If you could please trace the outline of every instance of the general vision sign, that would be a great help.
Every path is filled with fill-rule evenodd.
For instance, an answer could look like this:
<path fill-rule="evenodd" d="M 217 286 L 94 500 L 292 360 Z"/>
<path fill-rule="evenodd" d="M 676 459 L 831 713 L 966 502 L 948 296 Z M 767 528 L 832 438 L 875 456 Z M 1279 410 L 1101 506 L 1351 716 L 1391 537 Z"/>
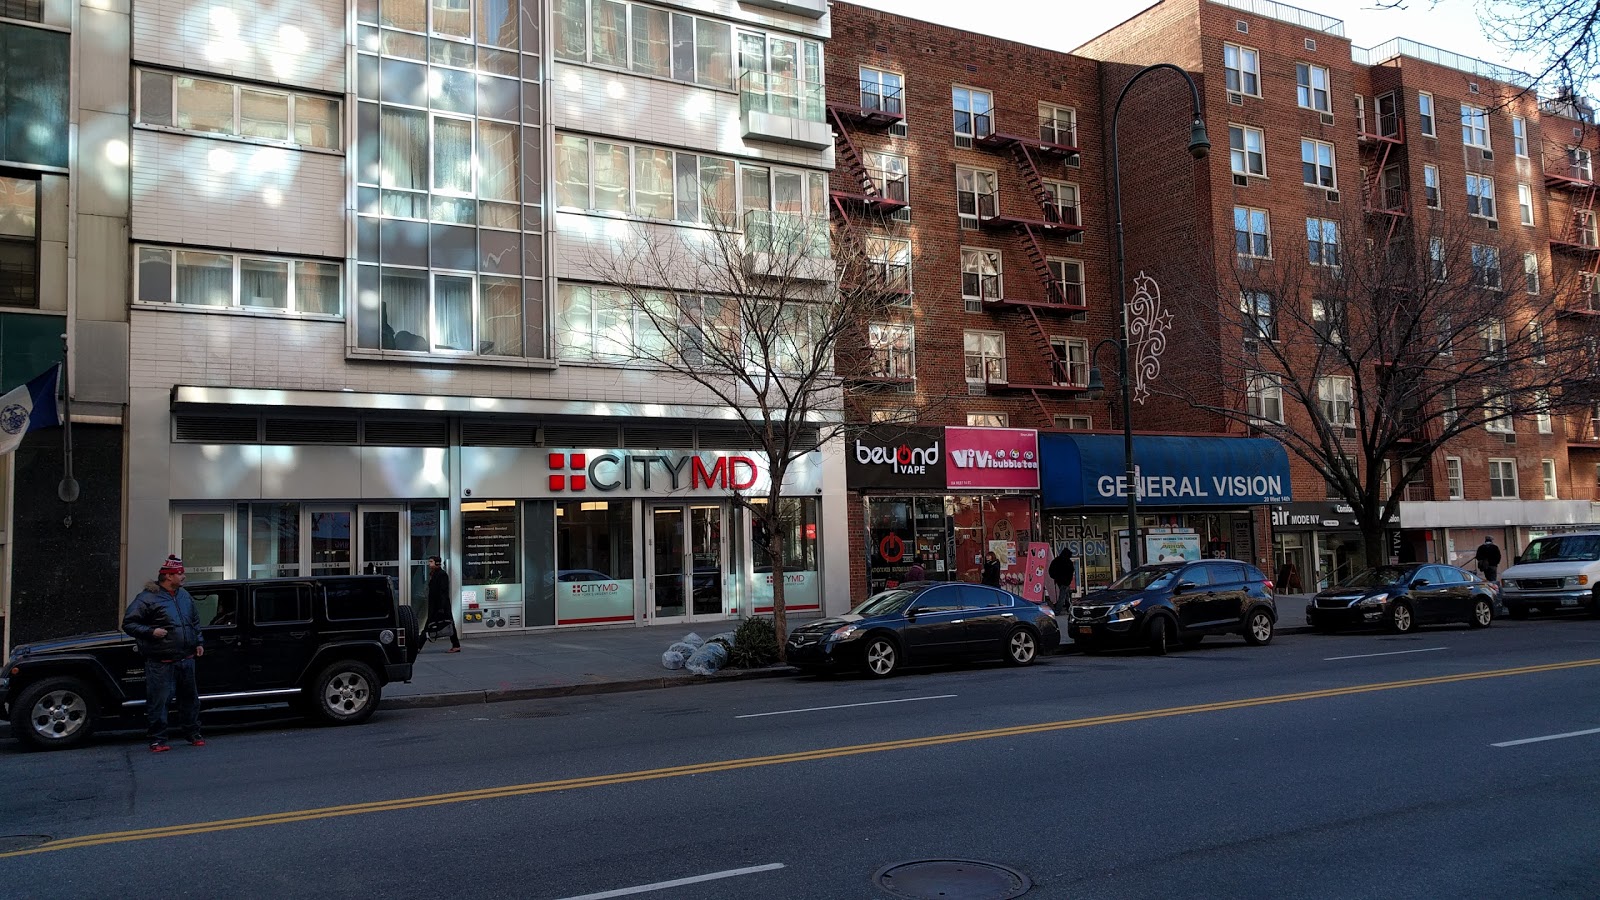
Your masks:
<path fill-rule="evenodd" d="M 1143 507 L 1225 506 L 1235 507 L 1288 502 L 1291 498 L 1291 482 L 1287 456 L 1281 445 L 1269 439 L 1208 437 L 1136 436 L 1134 452 L 1138 475 L 1133 486 Z M 1125 504 L 1130 487 L 1126 473 L 1123 439 L 1112 435 L 1041 434 L 1040 439 L 1044 470 L 1043 498 L 1046 508 L 1115 507 Z"/>

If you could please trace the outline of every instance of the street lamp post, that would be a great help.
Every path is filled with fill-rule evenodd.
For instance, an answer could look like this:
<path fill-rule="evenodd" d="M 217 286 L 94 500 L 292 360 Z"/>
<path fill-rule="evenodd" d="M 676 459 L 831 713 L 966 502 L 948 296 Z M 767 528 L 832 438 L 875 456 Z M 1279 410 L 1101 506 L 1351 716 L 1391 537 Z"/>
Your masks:
<path fill-rule="evenodd" d="M 1126 474 L 1126 488 L 1130 568 L 1139 566 L 1142 561 L 1137 513 L 1138 483 L 1131 422 L 1132 384 L 1129 369 L 1130 326 L 1127 307 L 1123 212 L 1121 195 L 1118 132 L 1122 103 L 1135 83 L 1149 73 L 1164 69 L 1174 71 L 1183 78 L 1191 91 L 1193 108 L 1188 150 L 1195 159 L 1205 158 L 1210 146 L 1203 118 L 1198 88 L 1189 73 L 1172 63 L 1159 63 L 1145 67 L 1133 75 L 1123 87 L 1113 111 L 1111 130 L 1111 162 L 1113 184 L 1117 270 L 1117 298 L 1121 329 L 1116 341 L 1120 374 L 1122 417 Z M 1087 395 L 1093 400 L 1104 394 L 1103 378 L 1097 365 L 1091 366 Z M 1097 363 L 1100 349 L 1109 339 L 1096 347 L 1090 363 Z"/>

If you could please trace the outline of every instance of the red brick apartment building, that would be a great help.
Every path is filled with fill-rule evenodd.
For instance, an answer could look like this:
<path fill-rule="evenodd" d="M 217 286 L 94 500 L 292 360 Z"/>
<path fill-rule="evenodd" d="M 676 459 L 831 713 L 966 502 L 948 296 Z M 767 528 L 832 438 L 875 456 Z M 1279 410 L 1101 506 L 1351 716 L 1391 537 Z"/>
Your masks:
<path fill-rule="evenodd" d="M 1111 111 L 1129 77 L 1146 65 L 1168 61 L 1190 73 L 1199 85 L 1213 152 L 1197 163 L 1186 154 L 1189 90 L 1173 72 L 1151 73 L 1127 93 L 1119 134 L 1128 275 L 1146 274 L 1178 317 L 1157 377 L 1189 385 L 1194 403 L 1153 396 L 1133 410 L 1139 431 L 1248 435 L 1253 429 L 1203 406 L 1262 404 L 1292 429 L 1311 425 L 1230 364 L 1242 343 L 1240 271 L 1269 272 L 1328 258 L 1400 253 L 1427 267 L 1441 233 L 1451 233 L 1500 284 L 1506 327 L 1593 331 L 1600 318 L 1600 242 L 1595 234 L 1594 113 L 1575 99 L 1539 103 L 1519 73 L 1406 40 L 1353 48 L 1339 20 L 1268 0 L 1164 0 L 1066 55 L 839 3 L 834 4 L 828 94 L 839 159 L 832 183 L 835 222 L 906 287 L 907 300 L 874 336 L 884 363 L 849 411 L 858 421 L 1112 431 L 1121 428 L 1117 403 L 1087 400 L 1083 390 L 1095 345 L 1116 332 L 1114 223 L 1109 163 Z M 1538 533 L 1592 523 L 1600 475 L 1600 409 L 1578 415 L 1528 416 L 1471 431 L 1448 445 L 1407 487 L 1388 552 L 1403 558 L 1461 561 L 1487 533 L 1511 547 Z M 1359 528 L 1317 470 L 1290 455 L 1294 499 L 1224 524 L 1219 537 L 1251 535 L 1256 552 L 1230 554 L 1266 567 L 1294 561 L 1307 588 L 1365 564 Z M 1295 296 L 1274 296 L 1268 316 L 1315 318 L 1310 288 Z M 1067 533 L 1047 515 L 1037 525 L 1053 542 Z M 1110 387 L 1117 369 L 1109 354 L 1101 360 Z M 1181 524 L 1157 513 L 1145 525 Z"/>

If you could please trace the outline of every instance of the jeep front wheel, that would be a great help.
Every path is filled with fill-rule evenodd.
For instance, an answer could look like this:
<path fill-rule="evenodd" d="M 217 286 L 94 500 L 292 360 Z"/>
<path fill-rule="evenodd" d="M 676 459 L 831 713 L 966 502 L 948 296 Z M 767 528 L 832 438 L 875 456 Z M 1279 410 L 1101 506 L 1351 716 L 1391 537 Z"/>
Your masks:
<path fill-rule="evenodd" d="M 95 727 L 94 698 L 85 684 L 77 677 L 57 677 L 45 679 L 24 689 L 12 708 L 11 722 L 13 733 L 27 746 L 34 749 L 64 749 L 80 745 L 90 737 Z"/>
<path fill-rule="evenodd" d="M 346 725 L 362 723 L 372 715 L 380 701 L 381 689 L 374 671 L 364 663 L 352 660 L 344 660 L 325 667 L 311 682 L 307 704 L 315 717 L 325 724 Z"/>

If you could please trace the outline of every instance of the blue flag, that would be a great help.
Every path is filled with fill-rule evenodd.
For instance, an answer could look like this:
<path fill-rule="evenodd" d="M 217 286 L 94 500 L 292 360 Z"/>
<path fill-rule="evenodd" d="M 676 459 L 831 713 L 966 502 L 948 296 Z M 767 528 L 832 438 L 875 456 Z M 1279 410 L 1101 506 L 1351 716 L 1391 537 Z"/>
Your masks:
<path fill-rule="evenodd" d="M 36 429 L 61 426 L 61 419 L 57 396 L 61 366 L 59 362 L 40 375 L 0 397 L 0 455 L 14 451 L 28 432 Z"/>

